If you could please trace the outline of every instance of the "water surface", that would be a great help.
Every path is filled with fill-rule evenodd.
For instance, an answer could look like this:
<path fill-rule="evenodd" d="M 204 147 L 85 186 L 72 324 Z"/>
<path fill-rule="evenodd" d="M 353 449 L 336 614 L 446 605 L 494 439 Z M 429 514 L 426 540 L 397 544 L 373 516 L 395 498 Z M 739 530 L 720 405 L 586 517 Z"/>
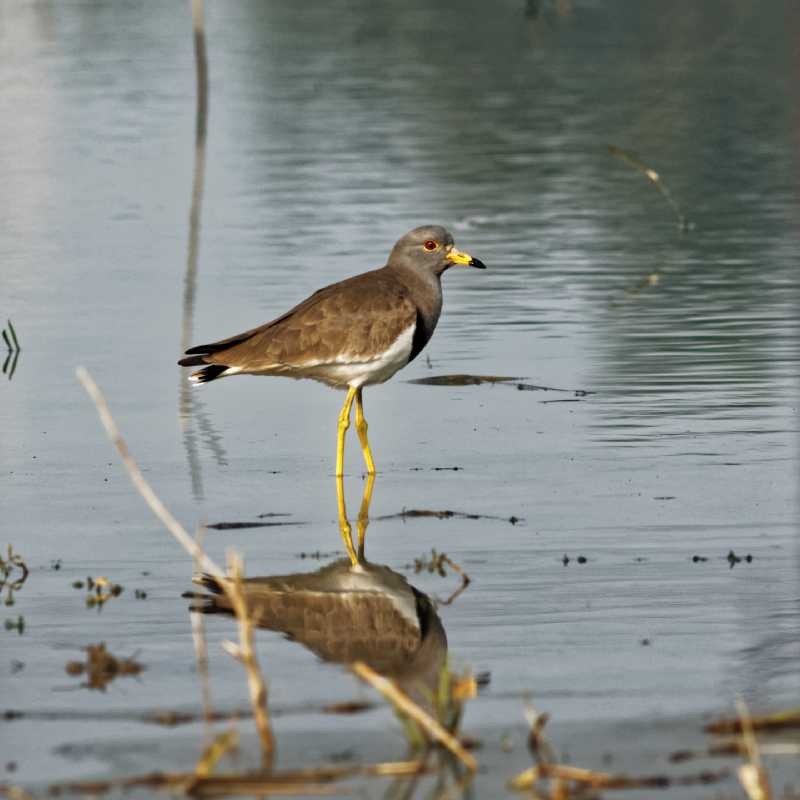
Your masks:
<path fill-rule="evenodd" d="M 701 714 L 729 712 L 738 694 L 761 711 L 795 702 L 798 694 L 797 405 L 798 389 L 797 148 L 800 16 L 789 3 L 533 3 L 457 4 L 382 6 L 352 1 L 297 10 L 274 3 L 209 4 L 207 20 L 211 84 L 209 130 L 194 304 L 184 294 L 194 150 L 194 70 L 187 8 L 126 3 L 13 3 L 0 7 L 0 244 L 2 319 L 12 318 L 23 348 L 14 376 L 0 388 L 0 471 L 4 478 L 2 532 L 32 569 L 7 617 L 25 616 L 26 632 L 3 631 L 2 707 L 64 716 L 2 723 L 4 760 L 18 763 L 12 780 L 28 785 L 69 778 L 191 767 L 202 748 L 199 724 L 168 731 L 123 718 L 144 709 L 200 707 L 185 592 L 192 567 L 135 495 L 72 372 L 84 363 L 99 382 L 147 477 L 186 527 L 277 513 L 301 525 L 208 532 L 207 549 L 219 560 L 232 545 L 243 552 L 251 576 L 312 572 L 342 554 L 332 471 L 340 395 L 316 384 L 243 378 L 187 393 L 176 362 L 184 329 L 193 343 L 220 338 L 272 318 L 323 284 L 381 264 L 394 240 L 414 225 L 438 221 L 490 269 L 446 274 L 444 315 L 426 352 L 392 382 L 366 391 L 366 407 L 378 469 L 369 535 L 369 558 L 407 577 L 423 593 L 445 597 L 459 584 L 456 576 L 414 575 L 407 565 L 434 547 L 470 573 L 470 588 L 439 613 L 453 664 L 491 673 L 491 683 L 468 708 L 464 730 L 484 740 L 482 792 L 493 793 L 526 762 L 522 695 L 553 715 L 552 736 L 579 763 L 598 767 L 610 736 L 619 745 L 619 767 L 662 769 L 661 754 L 698 735 Z M 368 695 L 353 678 L 276 632 L 259 633 L 259 654 L 269 679 L 282 765 L 403 757 L 403 742 L 388 710 L 344 718 L 313 712 L 326 703 Z M 98 641 L 147 665 L 142 675 L 90 693 L 62 670 L 84 645 Z M 228 619 L 209 619 L 213 703 L 223 709 L 246 706 L 246 683 L 218 643 L 233 634 Z M 660 173 L 693 225 L 681 233 L 671 208 L 641 174 L 607 153 L 607 143 L 631 150 Z M 530 384 L 592 393 L 521 391 L 515 385 L 425 386 L 404 381 L 453 373 L 515 376 Z M 126 589 L 97 613 L 71 583 L 104 574 Z M 359 502 L 362 467 L 354 435 L 347 452 L 347 500 Z M 483 518 L 376 519 L 406 508 L 461 511 Z M 244 722 L 246 762 L 256 741 Z M 499 744 L 508 731 L 515 746 L 509 754 Z M 728 552 L 753 559 L 729 565 Z M 299 553 L 331 554 L 311 563 Z"/>

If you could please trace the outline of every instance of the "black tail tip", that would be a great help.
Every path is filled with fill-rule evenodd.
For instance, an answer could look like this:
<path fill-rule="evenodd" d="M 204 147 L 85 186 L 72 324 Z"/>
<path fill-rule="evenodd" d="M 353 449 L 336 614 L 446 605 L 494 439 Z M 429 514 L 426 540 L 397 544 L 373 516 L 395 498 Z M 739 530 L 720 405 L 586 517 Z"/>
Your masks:
<path fill-rule="evenodd" d="M 203 587 L 203 588 L 216 594 L 221 594 L 223 590 L 222 586 L 217 578 L 208 573 L 201 573 L 193 575 L 192 582 L 195 584 Z M 192 593 L 185 593 L 184 596 L 188 596 Z"/>
<path fill-rule="evenodd" d="M 221 365 L 214 364 L 205 367 L 201 370 L 190 375 L 189 379 L 192 383 L 199 384 L 207 383 L 216 379 L 217 378 L 228 369 L 227 365 Z"/>

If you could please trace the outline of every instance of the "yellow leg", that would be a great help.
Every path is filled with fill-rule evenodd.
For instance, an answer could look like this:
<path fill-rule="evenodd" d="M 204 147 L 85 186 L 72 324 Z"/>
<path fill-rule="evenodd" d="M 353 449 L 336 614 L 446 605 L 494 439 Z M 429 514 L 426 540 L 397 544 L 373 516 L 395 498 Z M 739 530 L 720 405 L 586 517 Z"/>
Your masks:
<path fill-rule="evenodd" d="M 361 446 L 364 459 L 367 467 L 367 471 L 370 476 L 374 475 L 376 470 L 367 436 L 368 425 L 364 416 L 362 394 L 362 389 L 360 386 L 356 392 L 356 428 Z"/>
<path fill-rule="evenodd" d="M 348 390 L 347 395 L 339 416 L 338 423 L 337 449 L 335 477 L 341 477 L 343 474 L 345 434 L 350 424 L 350 414 L 353 401 L 358 391 L 351 386 Z"/>
<path fill-rule="evenodd" d="M 358 544 L 358 556 L 359 562 L 365 561 L 365 539 L 367 527 L 369 523 L 369 510 L 372 498 L 375 477 L 374 473 L 370 473 L 367 477 L 365 484 L 362 500 L 357 522 Z"/>
<path fill-rule="evenodd" d="M 355 568 L 359 563 L 359 559 L 353 543 L 351 527 L 347 518 L 344 494 L 344 488 L 343 479 L 340 474 L 336 479 L 337 483 L 337 497 L 339 524 L 340 532 L 351 563 Z"/>

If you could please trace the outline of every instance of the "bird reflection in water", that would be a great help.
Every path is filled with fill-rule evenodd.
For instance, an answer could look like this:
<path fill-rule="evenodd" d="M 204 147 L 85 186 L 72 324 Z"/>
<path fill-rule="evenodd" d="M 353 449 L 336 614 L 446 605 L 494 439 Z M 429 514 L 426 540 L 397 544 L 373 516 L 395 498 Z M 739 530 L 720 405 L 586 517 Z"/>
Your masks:
<path fill-rule="evenodd" d="M 357 523 L 357 543 L 353 542 L 352 532 L 346 511 L 342 477 L 337 478 L 339 525 L 348 556 L 334 561 L 315 572 L 247 578 L 243 584 L 250 616 L 258 627 L 280 632 L 307 648 L 324 661 L 345 664 L 361 661 L 383 676 L 390 679 L 424 710 L 432 711 L 436 689 L 446 663 L 448 640 L 432 599 L 407 582 L 404 577 L 387 566 L 369 562 L 365 556 L 365 540 L 375 476 L 370 474 L 366 481 Z M 229 602 L 216 579 L 202 574 L 194 580 L 212 594 L 193 594 L 192 611 L 232 614 Z"/>

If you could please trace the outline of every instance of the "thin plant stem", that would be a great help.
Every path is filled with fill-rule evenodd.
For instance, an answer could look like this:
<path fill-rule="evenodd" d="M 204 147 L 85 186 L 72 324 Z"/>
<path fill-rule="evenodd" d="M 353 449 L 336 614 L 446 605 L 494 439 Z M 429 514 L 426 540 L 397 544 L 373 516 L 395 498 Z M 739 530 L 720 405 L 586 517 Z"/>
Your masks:
<path fill-rule="evenodd" d="M 477 769 L 477 763 L 472 754 L 465 750 L 461 743 L 438 722 L 421 708 L 403 692 L 390 680 L 380 675 L 365 663 L 357 660 L 351 666 L 352 671 L 361 679 L 369 684 L 394 705 L 397 710 L 414 720 L 432 739 L 443 746 L 461 761 L 467 769 L 474 773 Z"/>
<path fill-rule="evenodd" d="M 160 521 L 202 569 L 216 578 L 228 597 L 238 619 L 240 628 L 240 644 L 238 648 L 231 643 L 225 648 L 244 664 L 247 672 L 254 717 L 261 740 L 265 763 L 271 759 L 274 746 L 266 704 L 266 689 L 256 661 L 253 646 L 252 624 L 248 614 L 241 583 L 242 565 L 240 556 L 228 555 L 232 581 L 228 580 L 217 564 L 204 552 L 202 548 L 169 511 L 143 476 L 140 469 L 131 454 L 111 414 L 102 392 L 84 367 L 77 367 L 76 375 L 94 403 L 106 432 L 117 450 L 134 486 Z"/>

